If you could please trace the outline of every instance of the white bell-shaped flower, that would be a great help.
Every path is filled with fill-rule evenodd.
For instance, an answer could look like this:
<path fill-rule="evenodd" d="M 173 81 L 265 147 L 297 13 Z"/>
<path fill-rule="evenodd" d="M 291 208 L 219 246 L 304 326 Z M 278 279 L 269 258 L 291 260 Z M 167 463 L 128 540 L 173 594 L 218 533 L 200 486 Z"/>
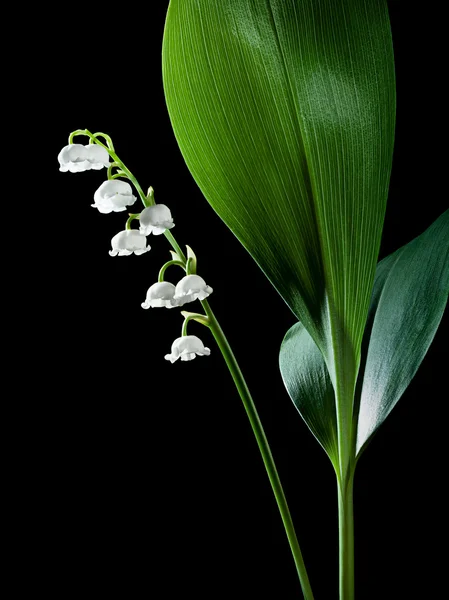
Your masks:
<path fill-rule="evenodd" d="M 117 180 L 107 180 L 97 190 L 94 195 L 94 204 L 91 205 L 99 210 L 100 213 L 107 214 L 113 212 L 121 212 L 126 210 L 126 207 L 134 204 L 137 198 L 132 193 L 132 188 L 128 182 Z"/>
<path fill-rule="evenodd" d="M 175 292 L 175 287 L 172 283 L 163 281 L 154 284 L 148 289 L 145 302 L 141 304 L 142 308 L 147 309 L 151 307 L 161 307 L 172 308 L 178 305 L 173 299 Z"/>
<path fill-rule="evenodd" d="M 109 253 L 112 256 L 125 256 L 133 254 L 140 255 L 150 250 L 150 245 L 146 246 L 146 237 L 137 230 L 135 229 L 125 229 L 114 236 L 111 241 L 112 249 Z"/>
<path fill-rule="evenodd" d="M 206 285 L 206 282 L 199 275 L 188 275 L 184 277 L 177 283 L 175 293 L 174 299 L 179 307 L 196 299 L 203 300 L 211 294 L 213 290 L 210 286 Z"/>
<path fill-rule="evenodd" d="M 202 342 L 198 337 L 190 335 L 177 338 L 173 343 L 171 349 L 171 354 L 165 355 L 165 359 L 173 363 L 180 358 L 183 361 L 189 361 L 194 359 L 197 355 L 202 356 L 210 356 L 210 349 L 204 346 Z"/>
<path fill-rule="evenodd" d="M 169 208 L 163 204 L 158 204 L 147 207 L 140 213 L 140 232 L 147 236 L 152 233 L 155 235 L 159 235 L 165 232 L 166 230 L 174 227 L 173 219 Z"/>
<path fill-rule="evenodd" d="M 62 149 L 57 157 L 60 164 L 59 170 L 63 172 L 69 171 L 73 173 L 86 171 L 91 169 L 98 170 L 104 167 L 108 167 L 110 163 L 109 155 L 106 149 L 96 144 L 83 145 L 79 144 L 69 144 Z"/>

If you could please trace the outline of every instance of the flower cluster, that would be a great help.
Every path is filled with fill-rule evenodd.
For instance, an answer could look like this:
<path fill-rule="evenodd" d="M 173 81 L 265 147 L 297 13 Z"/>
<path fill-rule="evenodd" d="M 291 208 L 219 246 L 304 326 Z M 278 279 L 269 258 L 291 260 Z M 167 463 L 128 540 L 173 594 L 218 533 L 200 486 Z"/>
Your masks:
<path fill-rule="evenodd" d="M 129 182 L 116 179 L 119 177 L 131 179 L 132 177 L 113 152 L 112 142 L 109 137 L 103 134 L 93 134 L 78 131 L 71 135 L 70 141 L 74 135 L 83 133 L 91 138 L 91 143 L 87 145 L 70 143 L 62 149 L 58 156 L 60 171 L 76 173 L 91 170 L 99 170 L 104 167 L 108 169 L 108 180 L 102 183 L 95 193 L 93 207 L 103 214 L 125 211 L 137 201 Z M 197 300 L 205 300 L 213 291 L 202 278 L 189 270 L 190 260 L 186 261 L 176 254 L 177 260 L 173 260 L 166 264 L 161 271 L 158 282 L 149 287 L 145 301 L 140 305 L 145 309 L 155 307 L 176 308 Z M 112 250 L 108 252 L 112 256 L 142 255 L 150 250 L 147 240 L 148 235 L 160 235 L 173 228 L 174 224 L 170 210 L 165 204 L 155 204 L 152 187 L 146 199 L 137 183 L 145 207 L 140 214 L 131 214 L 126 224 L 126 228 L 115 235 L 111 241 Z M 189 361 L 196 357 L 210 354 L 210 349 L 205 347 L 199 337 L 186 334 L 186 318 L 182 336 L 174 341 L 170 353 L 164 357 L 173 364 L 176 360 Z M 163 271 L 172 264 L 176 264 L 184 268 L 187 274 L 175 285 L 163 280 Z M 107 139 L 109 149 L 103 144 L 96 142 L 99 135 Z M 131 224 L 135 219 L 139 219 L 139 229 L 132 229 Z M 111 175 L 114 167 L 120 169 L 116 175 Z M 115 159 L 110 162 L 110 154 Z"/>
<path fill-rule="evenodd" d="M 110 163 L 109 159 L 109 155 L 106 149 L 96 144 L 83 145 L 79 144 L 69 144 L 62 149 L 58 156 L 58 160 L 60 164 L 60 171 L 65 172 L 69 171 L 73 173 L 80 172 L 92 169 L 98 170 L 104 167 L 108 167 Z"/>
<path fill-rule="evenodd" d="M 203 300 L 211 294 L 213 290 L 199 275 L 187 275 L 180 280 L 176 286 L 168 282 L 159 282 L 152 285 L 148 290 L 145 302 L 141 306 L 146 309 L 163 306 L 170 308 L 181 306 L 196 299 Z"/>

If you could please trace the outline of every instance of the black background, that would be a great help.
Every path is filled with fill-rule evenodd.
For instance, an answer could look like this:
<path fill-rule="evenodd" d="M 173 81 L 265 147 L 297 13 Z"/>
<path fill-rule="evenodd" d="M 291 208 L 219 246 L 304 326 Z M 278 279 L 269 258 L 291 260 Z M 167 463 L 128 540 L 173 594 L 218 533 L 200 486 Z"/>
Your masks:
<path fill-rule="evenodd" d="M 56 158 L 71 131 L 82 127 L 111 134 L 118 154 L 144 187 L 154 186 L 157 201 L 171 206 L 176 225 L 173 233 L 180 244 L 190 244 L 199 258 L 199 272 L 214 289 L 210 302 L 236 354 L 258 407 L 285 489 L 317 600 L 338 597 L 338 552 L 336 487 L 330 463 L 296 412 L 285 391 L 277 367 L 279 344 L 295 318 L 246 252 L 206 202 L 185 166 L 173 135 L 164 102 L 160 58 L 166 2 L 157 2 L 123 13 L 103 10 L 98 16 L 89 5 L 51 15 L 57 25 L 46 26 L 41 44 L 40 86 L 33 93 L 45 99 L 40 117 L 46 131 L 45 225 L 36 233 L 42 253 L 32 266 L 37 274 L 28 311 L 33 320 L 27 350 L 38 366 L 32 374 L 34 394 L 22 403 L 15 454 L 23 457 L 18 476 L 19 536 L 15 552 L 26 567 L 17 581 L 18 589 L 27 584 L 51 597 L 193 598 L 267 598 L 288 600 L 301 597 L 294 566 L 278 512 L 250 426 L 225 365 L 208 331 L 194 322 L 189 329 L 212 349 L 211 357 L 172 365 L 163 359 L 183 324 L 178 311 L 142 310 L 140 303 L 170 254 L 165 237 L 149 237 L 153 250 L 141 257 L 110 258 L 110 238 L 124 226 L 123 214 L 101 215 L 89 205 L 106 172 L 59 173 Z M 445 576 L 438 536 L 447 523 L 445 486 L 447 394 L 443 387 L 447 315 L 415 379 L 359 463 L 355 484 L 356 553 L 356 587 L 358 599 L 437 598 Z M 414 12 L 408 3 L 390 2 L 396 65 L 398 105 L 394 164 L 380 259 L 425 230 L 447 207 L 444 156 L 437 151 L 442 133 L 434 118 L 440 92 L 432 86 L 427 65 L 437 60 L 430 33 L 436 15 Z"/>

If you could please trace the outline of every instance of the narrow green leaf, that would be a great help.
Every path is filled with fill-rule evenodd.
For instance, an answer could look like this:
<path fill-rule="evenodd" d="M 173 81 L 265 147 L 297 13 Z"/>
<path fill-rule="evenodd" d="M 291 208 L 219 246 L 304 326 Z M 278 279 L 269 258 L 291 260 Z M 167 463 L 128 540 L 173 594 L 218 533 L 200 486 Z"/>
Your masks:
<path fill-rule="evenodd" d="M 298 411 L 314 435 L 327 453 L 333 464 L 337 469 L 338 461 L 337 428 L 334 392 L 325 362 L 321 353 L 305 328 L 301 323 L 297 323 L 289 329 L 283 340 L 280 351 L 279 364 L 284 383 L 291 398 Z"/>
<path fill-rule="evenodd" d="M 170 252 L 172 256 L 172 260 L 174 260 L 178 261 L 182 263 L 184 262 L 180 255 L 177 253 L 171 250 L 170 251 Z"/>
<path fill-rule="evenodd" d="M 163 49 L 163 75 L 165 95 L 173 129 L 186 163 L 210 204 L 247 249 L 309 333 L 325 357 L 336 392 L 340 451 L 347 460 L 352 416 L 354 390 L 363 333 L 370 300 L 382 230 L 392 160 L 395 114 L 395 93 L 392 43 L 386 0 L 201 0 L 171 0 L 166 21 Z"/>
<path fill-rule="evenodd" d="M 202 314 L 194 313 L 187 311 L 181 311 L 181 315 L 185 318 L 189 318 L 202 324 L 202 325 L 209 326 L 209 321 L 207 316 Z"/>
<path fill-rule="evenodd" d="M 359 377 L 361 390 L 360 404 L 355 413 L 355 422 L 357 426 L 357 436 L 356 451 L 360 454 L 373 434 L 390 413 L 414 376 L 432 341 L 442 318 L 449 294 L 449 209 L 420 236 L 379 263 L 375 282 L 366 334 L 367 354 Z"/>
<path fill-rule="evenodd" d="M 190 246 L 186 245 L 189 271 L 188 275 L 189 274 L 196 274 L 197 270 L 197 259 L 195 254 L 191 248 Z"/>

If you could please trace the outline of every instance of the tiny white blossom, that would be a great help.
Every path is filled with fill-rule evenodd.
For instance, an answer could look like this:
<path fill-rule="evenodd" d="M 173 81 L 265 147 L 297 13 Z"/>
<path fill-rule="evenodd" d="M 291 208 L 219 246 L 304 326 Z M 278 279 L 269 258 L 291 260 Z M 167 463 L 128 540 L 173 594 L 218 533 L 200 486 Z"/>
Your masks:
<path fill-rule="evenodd" d="M 163 281 L 165 282 L 159 282 L 154 284 L 148 289 L 145 302 L 141 304 L 142 308 L 147 309 L 151 307 L 161 307 L 172 308 L 177 305 L 173 299 L 175 292 L 175 287 L 172 283 Z"/>
<path fill-rule="evenodd" d="M 137 230 L 135 229 L 125 229 L 114 236 L 111 241 L 112 251 L 108 251 L 111 256 L 124 256 L 133 254 L 140 255 L 150 250 L 150 246 L 146 246 L 146 237 Z"/>
<path fill-rule="evenodd" d="M 173 219 L 169 208 L 163 204 L 158 204 L 147 207 L 140 213 L 140 232 L 147 236 L 152 233 L 155 235 L 159 235 L 165 232 L 166 230 L 174 227 Z"/>
<path fill-rule="evenodd" d="M 173 343 L 171 349 L 171 354 L 165 355 L 165 359 L 173 363 L 180 358 L 183 361 L 189 361 L 195 359 L 196 355 L 203 356 L 210 356 L 210 349 L 204 346 L 201 340 L 197 336 L 188 335 L 176 339 Z"/>
<path fill-rule="evenodd" d="M 83 145 L 79 144 L 69 144 L 62 149 L 57 157 L 60 164 L 59 170 L 63 172 L 69 171 L 73 173 L 86 171 L 91 169 L 98 170 L 104 167 L 108 167 L 110 163 L 109 159 L 109 155 L 106 149 L 96 144 Z"/>
<path fill-rule="evenodd" d="M 179 307 L 196 299 L 203 300 L 211 294 L 213 290 L 210 286 L 206 285 L 206 282 L 199 275 L 187 275 L 180 280 L 177 284 L 174 299 L 177 303 Z"/>
<path fill-rule="evenodd" d="M 95 203 L 90 206 L 97 208 L 100 213 L 107 214 L 113 212 L 121 212 L 126 210 L 126 207 L 134 204 L 137 198 L 132 193 L 132 188 L 128 182 L 116 180 L 108 180 L 101 184 L 101 185 L 94 194 L 94 201 Z"/>

